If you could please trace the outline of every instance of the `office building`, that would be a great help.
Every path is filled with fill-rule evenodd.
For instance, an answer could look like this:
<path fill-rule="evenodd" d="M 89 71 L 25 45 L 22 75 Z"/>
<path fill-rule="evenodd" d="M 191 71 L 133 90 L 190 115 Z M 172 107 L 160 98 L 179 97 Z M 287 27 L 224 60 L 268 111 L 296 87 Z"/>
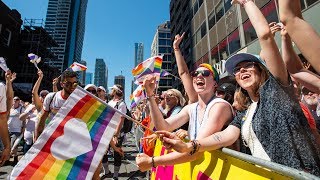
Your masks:
<path fill-rule="evenodd" d="M 84 71 L 79 71 L 78 74 L 78 79 L 81 85 L 84 85 L 85 84 L 86 76 L 86 70 Z M 79 63 L 85 66 L 87 66 L 87 64 L 85 60 L 81 60 Z"/>
<path fill-rule="evenodd" d="M 124 91 L 123 94 L 123 99 L 125 99 L 125 77 L 122 75 L 117 75 L 119 76 L 115 76 L 114 80 L 114 84 L 118 84 L 122 86 Z"/>
<path fill-rule="evenodd" d="M 87 5 L 88 0 L 63 0 L 65 1 L 57 0 L 49 0 L 45 27 L 46 29 L 58 44 L 59 46 L 54 49 L 54 53 L 57 53 L 57 58 L 47 62 L 50 65 L 59 68 L 61 72 L 71 65 L 74 62 L 80 62 L 81 58 L 82 49 L 85 30 L 85 20 Z"/>
<path fill-rule="evenodd" d="M 180 34 L 181 36 L 183 32 L 185 32 L 185 36 L 180 45 L 180 50 L 182 54 L 189 69 L 191 69 L 193 65 L 192 54 L 192 47 L 191 28 L 191 22 L 192 16 L 191 5 L 191 1 L 187 0 L 171 0 L 170 3 L 170 8 L 171 38 L 171 42 L 173 43 L 175 35 Z M 172 49 L 172 74 L 178 76 L 178 72 L 177 65 L 175 61 L 174 51 Z M 173 88 L 174 88 L 181 90 L 183 89 L 182 81 L 177 78 L 173 78 Z"/>
<path fill-rule="evenodd" d="M 90 72 L 86 72 L 85 81 L 85 85 L 90 84 L 92 84 L 93 75 L 94 74 Z"/>
<path fill-rule="evenodd" d="M 134 66 L 136 66 L 144 60 L 144 47 L 143 43 L 135 43 L 134 60 L 135 58 L 134 62 Z"/>
<path fill-rule="evenodd" d="M 162 69 L 170 73 L 172 72 L 172 68 L 171 49 L 171 40 L 170 25 L 170 21 L 166 21 L 166 22 L 158 26 L 151 46 L 151 56 L 163 55 Z M 165 91 L 166 90 L 172 88 L 172 81 L 173 77 L 171 76 L 160 77 L 159 88 L 159 92 Z"/>
<path fill-rule="evenodd" d="M 107 87 L 106 82 L 106 65 L 103 59 L 101 59 L 97 58 L 96 61 L 95 65 L 94 80 L 94 84 L 97 86 L 104 86 L 105 88 Z"/>

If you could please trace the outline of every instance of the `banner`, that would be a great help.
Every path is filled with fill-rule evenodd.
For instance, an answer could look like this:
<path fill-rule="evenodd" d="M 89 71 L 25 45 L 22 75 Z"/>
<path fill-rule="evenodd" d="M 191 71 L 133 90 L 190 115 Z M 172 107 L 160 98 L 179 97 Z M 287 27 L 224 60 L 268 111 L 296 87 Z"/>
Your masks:
<path fill-rule="evenodd" d="M 25 156 L 19 162 L 14 168 L 9 178 L 12 179 L 91 179 L 104 154 L 117 126 L 120 115 L 116 110 L 94 97 L 78 86 L 66 101 L 38 139 Z"/>

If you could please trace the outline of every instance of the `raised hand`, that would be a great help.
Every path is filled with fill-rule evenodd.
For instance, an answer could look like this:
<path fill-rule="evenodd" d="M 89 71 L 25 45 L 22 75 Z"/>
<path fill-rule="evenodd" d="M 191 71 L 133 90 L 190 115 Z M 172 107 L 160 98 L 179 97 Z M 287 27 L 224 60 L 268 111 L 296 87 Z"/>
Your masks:
<path fill-rule="evenodd" d="M 39 69 L 37 73 L 40 78 L 43 78 L 43 72 Z"/>
<path fill-rule="evenodd" d="M 56 86 L 58 82 L 58 78 L 54 78 L 52 82 L 53 86 Z"/>
<path fill-rule="evenodd" d="M 176 35 L 173 43 L 173 47 L 174 49 L 178 49 L 181 42 L 185 34 L 185 31 L 180 37 L 180 34 L 178 34 Z"/>
<path fill-rule="evenodd" d="M 148 96 L 152 95 L 153 93 L 156 88 L 156 77 L 154 76 L 150 76 L 148 75 L 144 80 L 143 85 L 145 88 L 147 95 Z"/>

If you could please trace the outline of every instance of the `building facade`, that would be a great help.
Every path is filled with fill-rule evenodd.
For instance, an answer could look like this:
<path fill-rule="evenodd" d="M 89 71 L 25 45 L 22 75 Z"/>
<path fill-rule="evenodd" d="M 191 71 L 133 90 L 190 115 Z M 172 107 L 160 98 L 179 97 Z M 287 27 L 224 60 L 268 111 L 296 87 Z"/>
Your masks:
<path fill-rule="evenodd" d="M 85 85 L 90 84 L 92 84 L 93 77 L 93 73 L 87 72 L 86 71 L 85 81 Z"/>
<path fill-rule="evenodd" d="M 117 75 L 119 76 L 115 76 L 114 80 L 114 84 L 118 84 L 122 86 L 124 91 L 123 94 L 123 99 L 125 99 L 125 76 L 121 75 Z"/>
<path fill-rule="evenodd" d="M 107 87 L 106 84 L 106 63 L 105 65 L 104 59 L 101 59 L 97 58 L 96 61 L 95 65 L 94 80 L 94 84 L 97 86 L 104 86 L 105 88 Z"/>
<path fill-rule="evenodd" d="M 78 78 L 81 85 L 84 85 L 86 82 L 86 70 L 84 71 L 79 71 L 78 74 Z M 87 66 L 87 64 L 85 60 L 81 60 L 79 63 L 83 65 Z"/>
<path fill-rule="evenodd" d="M 173 43 L 175 35 L 180 34 L 181 36 L 183 32 L 185 32 L 185 36 L 180 45 L 180 50 L 182 54 L 189 69 L 191 69 L 193 65 L 192 54 L 192 47 L 191 28 L 191 18 L 192 20 L 191 1 L 189 0 L 171 0 L 170 3 L 170 11 L 171 33 L 171 39 L 172 43 Z M 172 51 L 172 74 L 178 76 L 178 70 L 175 61 L 174 51 Z M 183 89 L 182 81 L 177 78 L 173 78 L 173 88 L 174 88 L 181 90 Z"/>
<path fill-rule="evenodd" d="M 191 24 L 191 29 L 190 34 L 187 32 L 187 39 L 191 40 L 190 50 L 189 48 L 183 50 L 184 55 L 186 50 L 192 54 L 191 61 L 192 67 L 189 63 L 189 69 L 192 70 L 200 64 L 203 63 L 208 63 L 214 65 L 222 77 L 225 75 L 225 69 L 224 67 L 225 61 L 229 56 L 239 52 L 246 52 L 255 54 L 259 54 L 261 49 L 258 41 L 256 33 L 244 9 L 239 6 L 231 6 L 231 0 L 194 0 L 188 1 L 190 8 L 185 8 L 189 13 L 191 21 L 187 24 L 183 23 L 181 26 L 177 24 L 182 16 L 179 9 L 186 7 L 181 1 L 177 0 L 172 0 L 170 4 L 170 12 L 172 32 L 180 33 L 179 29 L 186 29 L 182 26 L 189 26 L 188 24 Z M 303 13 L 304 19 L 310 23 L 319 33 L 320 31 L 320 25 L 316 19 L 319 15 L 319 9 L 320 7 L 319 0 L 301 0 L 301 5 Z M 266 18 L 268 22 L 279 22 L 278 13 L 278 5 L 276 0 L 260 0 L 255 2 Z M 280 38 L 277 34 L 275 38 L 280 48 Z M 179 82 L 174 81 L 174 87 L 179 87 Z M 176 33 L 171 36 L 172 40 Z M 183 41 L 187 41 L 185 37 Z"/>
<path fill-rule="evenodd" d="M 134 59 L 134 66 L 136 66 L 144 60 L 144 44 L 142 43 L 135 43 Z"/>
<path fill-rule="evenodd" d="M 170 73 L 172 72 L 172 68 L 171 49 L 172 44 L 171 42 L 171 38 L 170 25 L 171 27 L 170 21 L 166 21 L 166 22 L 158 26 L 151 47 L 151 57 L 154 56 L 161 55 L 163 56 L 162 69 Z M 173 77 L 171 76 L 160 77 L 159 87 L 159 91 L 161 92 L 166 90 L 172 88 L 172 81 Z"/>
<path fill-rule="evenodd" d="M 61 72 L 71 65 L 74 62 L 80 62 L 81 58 L 82 49 L 85 30 L 85 20 L 87 5 L 88 0 L 49 0 L 45 27 L 46 29 L 58 44 L 58 47 L 54 48 L 54 52 L 57 54 L 57 58 L 47 62 L 52 66 L 59 68 Z"/>

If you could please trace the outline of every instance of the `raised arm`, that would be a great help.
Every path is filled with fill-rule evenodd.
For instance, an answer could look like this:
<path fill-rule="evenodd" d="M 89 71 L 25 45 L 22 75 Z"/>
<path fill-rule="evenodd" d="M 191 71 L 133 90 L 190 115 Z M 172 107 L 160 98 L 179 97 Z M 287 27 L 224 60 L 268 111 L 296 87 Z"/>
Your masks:
<path fill-rule="evenodd" d="M 291 39 L 286 30 L 285 27 L 282 27 L 278 24 L 273 23 L 271 29 L 272 32 L 278 31 L 281 31 L 282 45 L 282 55 L 285 65 L 289 72 L 292 77 L 296 79 L 299 83 L 311 90 L 315 92 L 320 93 L 320 78 L 319 76 L 304 68 L 301 61 L 299 57 L 295 52 L 293 48 Z"/>
<path fill-rule="evenodd" d="M 317 72 L 320 73 L 320 65 L 319 61 L 320 51 L 320 37 L 318 34 L 302 17 L 300 1 L 298 0 L 279 0 L 279 11 L 280 21 L 284 24 L 287 31 L 290 36 L 304 56 L 310 63 Z"/>
<path fill-rule="evenodd" d="M 268 68 L 272 75 L 283 85 L 287 85 L 289 84 L 288 75 L 287 71 L 283 62 L 281 56 L 266 19 L 259 9 L 252 0 L 233 0 L 232 3 L 237 3 L 243 5 L 244 8 L 257 34 L 262 51 L 264 60 L 265 60 Z"/>
<path fill-rule="evenodd" d="M 10 72 L 12 71 L 8 70 L 5 75 L 6 79 L 6 95 L 7 103 L 6 101 L 7 105 L 7 116 L 9 116 L 11 107 L 12 107 L 13 101 L 12 101 L 14 94 L 12 84 L 16 77 L 16 73 L 12 73 Z"/>
<path fill-rule="evenodd" d="M 144 81 L 144 86 L 146 91 L 147 97 L 148 102 L 149 100 L 149 105 L 151 118 L 155 125 L 156 129 L 160 130 L 164 130 L 171 131 L 180 127 L 187 122 L 189 118 L 186 107 L 183 108 L 177 115 L 164 119 L 160 110 L 159 109 L 158 105 L 155 100 L 154 97 L 155 96 L 154 92 L 156 85 L 156 78 L 154 77 L 148 76 Z"/>
<path fill-rule="evenodd" d="M 175 37 L 175 39 L 173 43 L 173 47 L 176 61 L 178 69 L 179 76 L 181 79 L 185 90 L 189 98 L 189 103 L 192 103 L 197 101 L 198 99 L 197 93 L 195 91 L 193 87 L 192 78 L 190 75 L 189 70 L 185 62 L 185 60 L 180 50 L 179 46 L 185 34 L 184 32 L 181 36 L 178 33 Z"/>
<path fill-rule="evenodd" d="M 54 78 L 52 83 L 53 85 L 53 92 L 58 92 L 58 87 L 57 86 L 59 79 L 60 78 Z"/>
<path fill-rule="evenodd" d="M 42 108 L 42 104 L 43 105 L 38 94 L 41 82 L 43 78 L 43 73 L 39 68 L 37 75 L 38 73 L 38 78 L 32 90 L 32 94 L 34 102 L 35 105 L 38 111 L 40 112 Z"/>

